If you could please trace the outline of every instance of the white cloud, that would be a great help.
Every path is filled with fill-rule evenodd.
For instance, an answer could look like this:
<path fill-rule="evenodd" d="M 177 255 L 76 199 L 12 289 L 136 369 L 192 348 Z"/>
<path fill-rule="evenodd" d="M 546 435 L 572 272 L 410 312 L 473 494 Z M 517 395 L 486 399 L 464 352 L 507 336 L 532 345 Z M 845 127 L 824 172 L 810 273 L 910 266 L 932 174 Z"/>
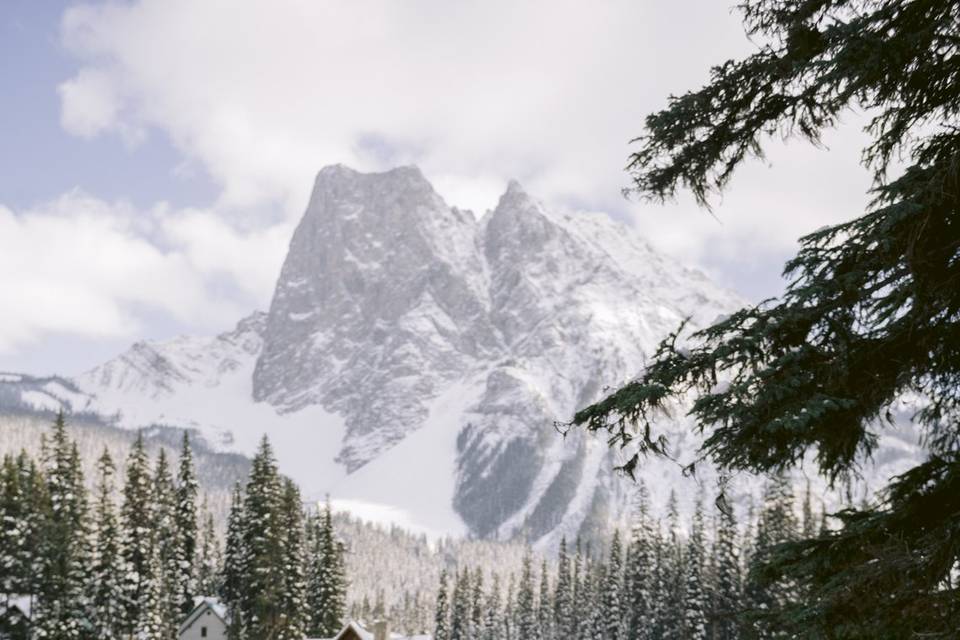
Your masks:
<path fill-rule="evenodd" d="M 60 85 L 62 127 L 78 137 L 116 135 L 134 145 L 150 131 L 166 136 L 183 155 L 182 167 L 202 167 L 222 191 L 210 208 L 174 210 L 160 204 L 145 212 L 74 193 L 30 212 L 0 209 L 0 266 L 18 274 L 15 282 L 0 282 L 0 299 L 14 301 L 16 312 L 0 317 L 0 350 L 58 331 L 86 335 L 136 335 L 144 307 L 201 327 L 222 328 L 253 307 L 265 306 L 294 224 L 304 208 L 313 176 L 322 165 L 341 162 L 365 171 L 416 162 L 450 203 L 482 210 L 493 205 L 509 178 L 519 178 L 532 193 L 561 206 L 605 210 L 633 218 L 655 244 L 705 267 L 750 295 L 768 294 L 779 285 L 770 276 L 793 250 L 797 236 L 860 211 L 868 179 L 856 163 L 862 136 L 852 126 L 829 139 L 832 155 L 802 144 L 771 146 L 772 169 L 757 161 L 744 167 L 715 211 L 719 222 L 684 198 L 664 208 L 622 200 L 629 139 L 641 133 L 644 115 L 665 105 L 667 95 L 703 85 L 710 64 L 750 51 L 736 12 L 712 0 L 666 0 L 589 3 L 559 1 L 452 3 L 445 0 L 326 2 L 287 0 L 266 3 L 225 0 L 144 0 L 72 7 L 62 16 L 62 41 L 82 66 Z"/>
<path fill-rule="evenodd" d="M 123 103 L 109 110 L 113 128 L 88 115 L 101 129 L 154 127 L 164 131 L 192 162 L 200 163 L 223 188 L 220 205 L 233 207 L 281 202 L 289 220 L 300 215 L 313 174 L 320 166 L 339 161 L 365 170 L 416 162 L 454 204 L 482 209 L 491 206 L 508 178 L 518 178 L 543 199 L 586 207 L 634 212 L 657 244 L 699 261 L 740 261 L 759 237 L 764 251 L 781 257 L 793 247 L 798 234 L 849 216 L 850 190 L 861 200 L 865 181 L 856 164 L 855 132 L 841 135 L 844 156 L 805 151 L 777 154 L 776 173 L 756 164 L 742 173 L 733 196 L 716 209 L 723 227 L 687 203 L 666 214 L 621 200 L 628 140 L 641 132 L 644 115 L 664 105 L 667 95 L 702 85 L 709 65 L 750 51 L 737 14 L 724 3 L 688 0 L 586 3 L 552 1 L 464 3 L 441 1 L 331 3 L 290 0 L 267 3 L 176 0 L 142 0 L 134 3 L 75 7 L 63 19 L 63 41 L 86 65 L 64 86 L 83 86 L 78 97 L 63 91 L 63 114 L 81 111 L 88 92 L 103 91 L 105 104 Z"/>
<path fill-rule="evenodd" d="M 707 60 L 691 54 L 690 43 L 708 42 L 719 51 L 740 51 L 747 47 L 736 19 L 717 3 L 697 3 L 697 12 L 677 2 L 643 3 L 508 2 L 452 3 L 446 1 L 319 3 L 294 0 L 268 3 L 147 0 L 135 3 L 77 7 L 68 11 L 63 21 L 64 42 L 85 64 L 76 78 L 92 72 L 107 74 L 125 102 L 113 115 L 128 127 L 155 127 L 165 131 L 185 154 L 200 162 L 223 187 L 225 203 L 247 205 L 279 198 L 297 215 L 314 172 L 324 164 L 342 162 L 365 170 L 414 161 L 430 176 L 445 176 L 452 184 L 518 178 L 546 198 L 578 198 L 600 206 L 619 199 L 628 139 L 639 132 L 645 112 L 663 103 L 666 94 L 703 82 Z M 486 189 L 464 188 L 462 194 L 487 194 L 483 201 L 454 203 L 481 206 L 494 204 Z M 65 94 L 63 110 L 74 109 Z"/>
<path fill-rule="evenodd" d="M 202 329 L 217 330 L 229 326 L 255 306 L 265 304 L 284 252 L 279 238 L 287 239 L 290 229 L 275 227 L 253 232 L 242 232 L 202 211 L 171 211 L 162 204 L 148 211 L 136 211 L 124 203 L 107 203 L 79 192 L 71 192 L 53 201 L 20 213 L 0 206 L 0 273 L 16 275 L 0 279 L 0 299 L 4 299 L 5 311 L 0 317 L 0 354 L 28 346 L 49 334 L 65 334 L 93 338 L 136 337 L 142 329 L 140 319 L 145 313 L 158 312 Z M 221 276 L 237 286 L 219 293 L 215 283 Z"/>

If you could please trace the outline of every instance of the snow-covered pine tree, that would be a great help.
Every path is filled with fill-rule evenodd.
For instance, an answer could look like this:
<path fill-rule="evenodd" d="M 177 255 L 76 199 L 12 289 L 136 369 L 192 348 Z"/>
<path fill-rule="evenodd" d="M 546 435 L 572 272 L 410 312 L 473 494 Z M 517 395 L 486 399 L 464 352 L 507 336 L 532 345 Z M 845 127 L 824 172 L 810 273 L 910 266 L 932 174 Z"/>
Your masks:
<path fill-rule="evenodd" d="M 473 579 L 471 583 L 470 622 L 470 636 L 471 640 L 478 640 L 483 626 L 483 607 L 484 601 L 483 586 L 484 582 L 482 568 L 476 567 L 473 573 Z"/>
<path fill-rule="evenodd" d="M 199 596 L 213 596 L 221 591 L 222 569 L 222 555 L 220 542 L 215 527 L 213 515 L 210 511 L 205 497 L 201 510 L 201 517 L 203 524 L 200 534 L 199 545 L 195 562 L 196 570 L 196 591 Z"/>
<path fill-rule="evenodd" d="M 238 610 L 244 620 L 246 639 L 267 638 L 277 626 L 280 613 L 279 600 L 283 582 L 282 569 L 282 554 L 283 534 L 281 530 L 281 484 L 272 447 L 264 436 L 253 459 L 244 499 L 243 549 L 245 553 Z"/>
<path fill-rule="evenodd" d="M 156 610 L 156 614 L 161 614 L 160 623 L 165 636 L 174 636 L 182 616 L 180 605 L 178 585 L 181 542 L 178 535 L 176 492 L 168 459 L 165 449 L 161 448 L 158 456 L 153 478 L 152 503 L 152 542 L 159 556 L 161 597 L 165 607 Z M 158 578 L 151 575 L 151 580 Z"/>
<path fill-rule="evenodd" d="M 194 598 L 197 593 L 197 567 L 198 528 L 197 505 L 198 485 L 188 433 L 184 431 L 179 461 L 175 496 L 176 504 L 175 519 L 177 539 L 176 558 L 176 583 L 175 599 L 181 615 L 187 615 L 193 607 Z"/>
<path fill-rule="evenodd" d="M 502 623 L 502 638 L 505 640 L 516 640 L 517 635 L 515 622 L 516 600 L 516 579 L 512 572 L 508 578 L 501 619 Z"/>
<path fill-rule="evenodd" d="M 152 482 L 142 434 L 139 432 L 128 457 L 121 510 L 121 553 L 123 561 L 123 570 L 122 577 L 125 596 L 126 614 L 124 618 L 124 632 L 131 635 L 134 631 L 134 626 L 140 618 L 145 586 L 150 572 L 149 566 L 153 528 L 152 515 Z"/>
<path fill-rule="evenodd" d="M 450 606 L 448 598 L 448 571 L 444 568 L 441 572 L 439 580 L 439 584 L 435 608 L 435 615 L 433 640 L 451 640 L 450 629 Z"/>
<path fill-rule="evenodd" d="M 622 545 L 619 530 L 615 530 L 611 541 L 609 557 L 603 576 L 603 581 L 600 588 L 600 626 L 602 637 L 611 640 L 618 640 L 622 639 L 624 614 L 623 599 L 624 588 L 623 579 L 623 556 Z"/>
<path fill-rule="evenodd" d="M 515 625 L 517 636 L 525 640 L 539 640 L 539 627 L 537 617 L 531 555 L 529 551 L 523 558 L 520 580 L 518 585 L 516 606 L 514 614 L 515 618 Z"/>
<path fill-rule="evenodd" d="M 666 533 L 661 542 L 659 558 L 660 587 L 663 597 L 658 619 L 659 632 L 664 640 L 680 640 L 684 638 L 682 601 L 683 602 L 684 557 L 680 529 L 678 502 L 675 491 L 671 489 L 667 505 L 667 514 Z"/>
<path fill-rule="evenodd" d="M 316 613 L 319 619 L 319 627 L 326 636 L 332 636 L 338 632 L 342 626 L 346 605 L 347 578 L 345 569 L 344 550 L 334 531 L 331 506 L 328 499 L 320 518 L 319 539 L 321 564 L 317 585 L 319 596 L 315 601 Z"/>
<path fill-rule="evenodd" d="M 577 598 L 578 610 L 576 639 L 581 640 L 594 640 L 599 632 L 596 626 L 599 622 L 598 571 L 597 563 L 592 561 L 586 554 L 582 556 L 578 546 L 578 557 L 582 557 L 579 572 Z"/>
<path fill-rule="evenodd" d="M 40 466 L 23 451 L 17 457 L 16 464 L 20 479 L 20 485 L 27 504 L 23 512 L 23 528 L 25 535 L 18 553 L 18 567 L 16 571 L 19 578 L 18 592 L 29 595 L 34 601 L 38 592 L 42 566 L 45 561 L 42 545 L 34 542 L 42 539 L 46 534 L 46 528 L 51 504 L 46 480 Z"/>
<path fill-rule="evenodd" d="M 321 529 L 322 523 L 319 513 L 311 512 L 307 514 L 305 526 L 305 567 L 306 589 L 305 593 L 306 603 L 306 633 L 308 637 L 320 637 L 322 633 L 322 621 L 320 613 L 325 592 L 324 561 Z M 363 614 L 359 609 L 357 603 L 353 603 L 350 615 L 356 619 L 363 619 Z"/>
<path fill-rule="evenodd" d="M 143 585 L 143 589 L 137 619 L 134 626 L 134 637 L 138 640 L 168 640 L 176 636 L 170 628 L 169 614 L 170 610 L 170 600 L 169 585 L 165 584 L 165 573 L 161 556 L 161 546 L 154 541 L 148 552 L 147 571 Z"/>
<path fill-rule="evenodd" d="M 500 581 L 500 575 L 497 573 L 493 573 L 491 586 L 483 605 L 483 618 L 481 630 L 478 636 L 478 640 L 500 640 L 502 632 Z"/>
<path fill-rule="evenodd" d="M 90 578 L 90 560 L 91 552 L 86 495 L 78 451 L 67 435 L 64 417 L 61 411 L 55 421 L 46 460 L 46 476 L 49 499 L 49 509 L 44 534 L 38 541 L 43 560 L 40 564 L 41 573 L 33 619 L 33 634 L 36 639 L 72 640 L 88 637 L 91 617 L 90 605 L 85 588 Z"/>
<path fill-rule="evenodd" d="M 465 567 L 462 571 L 456 572 L 454 581 L 450 627 L 450 640 L 470 640 L 470 613 L 471 583 L 469 570 Z"/>
<path fill-rule="evenodd" d="M 654 600 L 660 596 L 656 589 L 656 555 L 655 550 L 656 536 L 650 512 L 649 495 L 646 485 L 641 480 L 634 498 L 628 559 L 625 571 L 625 582 L 627 614 L 625 623 L 627 640 L 646 640 L 650 635 L 655 625 L 655 607 Z"/>
<path fill-rule="evenodd" d="M 752 612 L 763 612 L 784 607 L 796 600 L 797 586 L 793 581 L 777 577 L 773 578 L 759 570 L 770 560 L 773 548 L 777 545 L 795 540 L 800 532 L 794 511 L 794 498 L 790 481 L 786 473 L 778 472 L 767 482 L 764 493 L 764 503 L 758 521 L 745 591 L 745 604 Z M 749 625 L 751 632 L 761 637 L 777 637 L 761 615 L 755 615 Z"/>
<path fill-rule="evenodd" d="M 558 553 L 557 570 L 557 581 L 555 590 L 553 614 L 555 635 L 557 639 L 573 638 L 575 633 L 575 620 L 573 584 L 570 559 L 568 553 L 565 535 L 561 540 Z"/>
<path fill-rule="evenodd" d="M 571 581 L 572 603 L 570 618 L 570 637 L 575 638 L 579 638 L 581 620 L 584 616 L 585 610 L 583 600 L 584 562 L 581 538 L 578 534 L 575 544 L 575 551 L 571 569 Z"/>
<path fill-rule="evenodd" d="M 555 605 L 551 594 L 549 580 L 549 573 L 546 558 L 541 563 L 539 593 L 537 605 L 537 615 L 539 634 L 540 640 L 553 640 L 554 636 L 554 627 L 553 622 Z"/>
<path fill-rule="evenodd" d="M 0 472 L 0 594 L 26 593 L 23 588 L 25 581 L 21 570 L 24 564 L 22 558 L 26 551 L 27 520 L 29 504 L 22 485 L 21 475 L 14 457 L 8 454 L 4 456 Z"/>
<path fill-rule="evenodd" d="M 105 447 L 97 463 L 99 475 L 98 490 L 94 513 L 95 541 L 91 579 L 91 620 L 93 636 L 98 639 L 109 640 L 122 638 L 123 620 L 126 610 L 124 604 L 125 595 L 122 582 L 122 560 L 120 554 L 120 535 L 113 501 L 115 465 L 108 451 Z"/>
<path fill-rule="evenodd" d="M 717 532 L 714 544 L 714 589 L 711 610 L 711 619 L 712 639 L 717 640 L 736 640 L 740 637 L 738 616 L 742 609 L 742 581 L 741 562 L 738 550 L 738 532 L 733 505 L 723 504 L 724 508 L 717 508 Z"/>
<path fill-rule="evenodd" d="M 239 482 L 235 484 L 228 519 L 222 576 L 220 582 L 220 595 L 230 614 L 228 636 L 232 640 L 241 640 L 245 633 L 245 621 L 243 615 L 244 582 L 246 573 L 245 561 L 247 557 L 244 541 L 244 532 L 246 528 L 242 489 Z"/>
<path fill-rule="evenodd" d="M 683 610 L 683 636 L 690 640 L 706 640 L 708 631 L 707 625 L 708 595 L 705 585 L 706 543 L 702 495 L 696 501 L 689 537 L 685 546 L 682 578 L 683 582 L 682 604 Z"/>
<path fill-rule="evenodd" d="M 303 561 L 304 555 L 304 536 L 303 513 L 299 489 L 290 479 L 284 479 L 279 522 L 282 534 L 281 559 L 282 586 L 278 601 L 279 611 L 278 624 L 272 637 L 278 640 L 301 640 L 304 636 L 306 612 L 306 584 Z"/>

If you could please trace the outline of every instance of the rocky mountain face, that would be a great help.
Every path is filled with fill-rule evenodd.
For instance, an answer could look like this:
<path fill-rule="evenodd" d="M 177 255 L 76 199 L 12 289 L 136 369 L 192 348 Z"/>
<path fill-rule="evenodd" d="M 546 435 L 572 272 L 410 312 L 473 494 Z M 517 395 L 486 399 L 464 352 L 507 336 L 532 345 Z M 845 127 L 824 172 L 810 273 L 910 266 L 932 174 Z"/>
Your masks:
<path fill-rule="evenodd" d="M 191 426 L 226 448 L 250 449 L 258 431 L 277 437 L 280 461 L 308 458 L 293 475 L 308 489 L 401 507 L 415 519 L 440 513 L 436 527 L 490 537 L 522 536 L 546 544 L 600 527 L 624 511 L 630 489 L 610 471 L 616 460 L 603 440 L 577 433 L 561 438 L 553 425 L 638 373 L 658 342 L 687 316 L 695 329 L 744 304 L 698 272 L 660 255 L 630 229 L 601 214 L 559 214 L 548 211 L 516 183 L 511 183 L 494 210 L 480 217 L 446 204 L 416 167 L 407 167 L 367 175 L 336 165 L 319 172 L 307 210 L 294 235 L 268 313 L 251 315 L 232 331 L 213 338 L 180 338 L 164 344 L 138 344 L 125 354 L 75 380 L 88 398 L 86 408 L 117 416 L 125 426 L 159 423 Z M 658 460 L 643 469 L 655 496 L 664 495 L 680 476 L 678 466 Z M 664 420 L 669 431 L 687 433 L 682 418 Z M 678 447 L 691 451 L 696 445 L 691 436 Z M 234 407 L 230 419 L 212 409 Z"/>

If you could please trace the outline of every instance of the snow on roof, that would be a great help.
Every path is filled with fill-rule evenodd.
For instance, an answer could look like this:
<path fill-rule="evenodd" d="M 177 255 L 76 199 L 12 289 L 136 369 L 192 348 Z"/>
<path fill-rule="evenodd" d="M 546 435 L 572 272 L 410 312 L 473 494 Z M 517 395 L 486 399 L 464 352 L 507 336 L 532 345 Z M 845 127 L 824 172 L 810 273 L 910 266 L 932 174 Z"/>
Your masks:
<path fill-rule="evenodd" d="M 28 620 L 31 616 L 31 608 L 32 600 L 30 596 L 26 595 L 11 595 L 4 600 L 0 602 L 0 614 L 4 613 L 9 610 L 15 608 L 21 612 Z"/>
<path fill-rule="evenodd" d="M 374 640 L 375 636 L 372 632 L 366 629 L 358 621 L 350 620 L 333 638 L 325 639 L 321 638 L 313 639 L 307 638 L 304 640 L 337 640 L 343 636 L 348 630 L 353 630 L 361 640 Z M 406 636 L 394 633 L 389 633 L 390 640 L 432 640 L 432 636 L 428 634 L 424 635 Z"/>
<path fill-rule="evenodd" d="M 226 624 L 227 620 L 227 607 L 216 598 L 211 596 L 198 596 L 194 598 L 194 607 L 188 615 L 184 619 L 180 626 L 181 633 L 192 624 L 201 612 L 208 607 L 211 610 Z"/>
<path fill-rule="evenodd" d="M 227 617 L 227 607 L 218 598 L 210 596 L 197 596 L 194 600 L 194 609 L 204 604 L 208 605 L 215 613 L 225 621 Z"/>

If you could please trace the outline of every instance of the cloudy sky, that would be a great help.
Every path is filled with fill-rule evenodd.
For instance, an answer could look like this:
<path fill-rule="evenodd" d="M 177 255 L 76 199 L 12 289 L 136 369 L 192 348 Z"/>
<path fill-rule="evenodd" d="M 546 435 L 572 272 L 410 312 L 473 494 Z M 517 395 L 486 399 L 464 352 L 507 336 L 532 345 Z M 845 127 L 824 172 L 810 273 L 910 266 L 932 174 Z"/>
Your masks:
<path fill-rule="evenodd" d="M 365 171 L 417 163 L 449 203 L 484 212 L 514 177 L 550 206 L 605 211 L 638 227 L 657 247 L 703 269 L 753 300 L 780 292 L 779 270 L 803 233 L 850 217 L 862 209 L 870 178 L 858 165 L 862 121 L 856 114 L 819 149 L 801 142 L 771 141 L 769 157 L 743 168 L 711 217 L 684 198 L 663 207 L 623 199 L 630 139 L 641 132 L 644 114 L 663 106 L 668 96 L 706 83 L 710 64 L 751 51 L 735 11 L 715 0 L 464 2 L 413 0 L 403 2 L 295 0 L 154 0 L 81 4 L 50 0 L 4 0 L 0 5 L 0 282 L 0 370 L 74 374 L 113 355 L 136 339 L 221 331 L 254 308 L 265 309 L 292 230 L 305 205 L 313 175 L 325 164 L 343 163 Z"/>

